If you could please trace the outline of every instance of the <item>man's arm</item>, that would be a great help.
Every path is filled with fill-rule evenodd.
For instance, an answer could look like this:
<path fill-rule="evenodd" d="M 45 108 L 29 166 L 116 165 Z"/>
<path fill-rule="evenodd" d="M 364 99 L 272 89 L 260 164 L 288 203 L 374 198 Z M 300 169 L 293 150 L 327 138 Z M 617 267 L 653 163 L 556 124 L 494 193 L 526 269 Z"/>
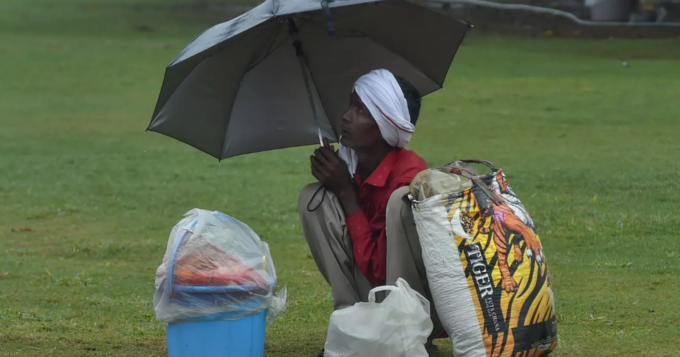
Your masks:
<path fill-rule="evenodd" d="M 336 195 L 340 201 L 344 211 L 349 234 L 353 243 L 354 260 L 357 265 L 371 283 L 375 285 L 382 285 L 385 272 L 385 257 L 386 253 L 385 240 L 385 227 L 384 216 L 381 221 L 369 221 L 360 204 L 356 186 L 352 181 L 346 163 L 338 157 L 326 139 L 324 139 L 324 146 L 317 149 L 314 155 L 310 157 L 313 176 L 328 189 Z M 383 258 L 372 259 L 377 256 L 381 256 Z"/>

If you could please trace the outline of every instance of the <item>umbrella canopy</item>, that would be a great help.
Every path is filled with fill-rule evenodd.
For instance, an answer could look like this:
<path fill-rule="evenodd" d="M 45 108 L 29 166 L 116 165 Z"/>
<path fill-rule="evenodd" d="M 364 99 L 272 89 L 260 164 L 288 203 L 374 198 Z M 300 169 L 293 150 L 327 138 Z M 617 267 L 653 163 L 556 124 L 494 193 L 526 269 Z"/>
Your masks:
<path fill-rule="evenodd" d="M 373 69 L 384 68 L 407 79 L 424 95 L 441 88 L 454 56 L 468 28 L 468 24 L 407 1 L 341 0 L 268 0 L 257 7 L 232 20 L 212 27 L 190 42 L 168 66 L 149 130 L 164 134 L 186 143 L 219 159 L 255 152 L 318 143 L 320 134 L 337 142 L 342 113 L 348 106 L 350 93 L 357 78 Z"/>

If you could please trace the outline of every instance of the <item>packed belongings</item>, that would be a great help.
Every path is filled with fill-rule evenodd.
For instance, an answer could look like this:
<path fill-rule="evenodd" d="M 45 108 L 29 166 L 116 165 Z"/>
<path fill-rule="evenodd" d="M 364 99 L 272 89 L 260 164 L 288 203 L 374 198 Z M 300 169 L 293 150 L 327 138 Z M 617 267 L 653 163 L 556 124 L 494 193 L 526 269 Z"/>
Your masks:
<path fill-rule="evenodd" d="M 429 284 L 438 314 L 446 331 L 452 340 L 454 356 L 544 356 L 556 349 L 557 335 L 552 283 L 546 259 L 533 222 L 524 206 L 510 186 L 503 171 L 488 161 L 480 160 L 460 160 L 445 166 L 427 170 L 416 176 L 410 187 L 414 217 L 419 235 Z M 491 168 L 491 173 L 478 175 L 473 164 L 483 164 Z"/>
<path fill-rule="evenodd" d="M 257 234 L 245 224 L 223 213 L 194 209 L 185 214 L 185 218 L 174 227 L 170 235 L 163 261 L 156 271 L 154 305 L 157 319 L 169 323 L 221 320 L 233 320 L 261 312 L 269 308 L 270 321 L 285 309 L 285 301 L 274 301 L 274 291 L 277 282 L 275 270 L 267 243 L 261 241 Z M 279 296 L 285 300 L 285 292 Z"/>
<path fill-rule="evenodd" d="M 391 356 L 408 357 L 427 357 L 428 353 L 425 348 L 425 344 L 434 327 L 430 317 L 430 304 L 428 300 L 410 287 L 406 281 L 399 278 L 394 286 L 382 286 L 372 289 L 369 293 L 368 302 L 360 302 L 350 307 L 337 310 L 331 315 L 325 348 L 324 357 L 387 357 Z M 381 291 L 390 291 L 389 295 L 380 303 L 376 303 L 376 293 Z"/>

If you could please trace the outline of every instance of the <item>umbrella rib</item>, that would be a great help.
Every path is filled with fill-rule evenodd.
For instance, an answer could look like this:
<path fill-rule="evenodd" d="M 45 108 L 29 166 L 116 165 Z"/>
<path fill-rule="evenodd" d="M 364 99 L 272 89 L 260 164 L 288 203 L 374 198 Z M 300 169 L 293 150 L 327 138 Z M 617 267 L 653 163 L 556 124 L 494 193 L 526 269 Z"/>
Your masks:
<path fill-rule="evenodd" d="M 327 30 L 327 28 L 326 23 L 322 24 L 317 21 L 313 21 L 316 15 L 314 13 L 313 15 L 309 17 L 305 23 L 306 24 L 310 24 L 314 26 L 319 29 L 326 30 Z M 334 16 L 335 20 L 341 20 L 345 18 L 348 18 L 356 14 L 356 13 L 360 13 L 362 9 L 359 8 L 354 11 L 350 13 L 346 14 L 338 14 L 336 13 L 332 16 Z M 341 37 L 343 36 L 338 36 L 338 31 L 336 28 L 336 37 Z M 356 5 L 355 6 L 362 7 L 364 6 Z M 300 29 L 302 26 L 301 24 Z"/>
<path fill-rule="evenodd" d="M 244 71 L 243 75 L 239 81 L 239 88 L 244 77 L 254 68 L 265 60 L 288 40 L 291 36 L 289 33 L 288 36 L 284 37 L 279 44 L 272 48 L 272 47 L 276 41 L 276 35 L 270 44 L 266 54 L 258 61 L 252 65 L 247 67 L 249 68 Z M 222 139 L 222 144 L 220 147 L 220 155 L 219 160 L 222 161 L 222 157 L 224 154 L 224 146 L 227 142 L 227 133 L 229 130 L 229 124 L 227 124 L 227 129 L 224 133 L 224 137 Z M 234 104 L 236 101 L 236 97 L 235 95 L 233 101 L 232 99 L 231 107 L 233 110 Z M 300 23 L 300 28 L 306 24 L 307 24 L 308 20 L 301 24 Z M 281 31 L 281 27 L 283 24 L 277 28 L 277 32 Z M 326 109 L 324 106 L 324 113 Z M 335 132 L 335 129 L 332 130 Z M 325 115 L 328 116 L 328 114 Z"/>
<path fill-rule="evenodd" d="M 339 140 L 338 134 L 336 129 L 329 116 L 322 98 L 321 91 L 316 81 L 308 59 L 307 60 L 306 55 L 304 59 L 305 65 L 301 68 L 304 73 L 306 67 L 309 73 L 309 75 L 318 95 L 319 101 L 323 110 L 327 120 L 330 125 L 336 140 Z M 309 18 L 305 19 L 305 22 L 300 24 L 299 29 L 303 28 L 303 26 L 311 24 L 312 25 L 316 25 L 316 22 L 313 20 L 316 15 L 312 14 Z M 320 128 L 318 121 L 317 117 L 317 127 Z"/>
<path fill-rule="evenodd" d="M 309 61 L 307 61 L 307 63 L 311 80 L 315 87 L 318 95 L 321 106 L 323 108 L 324 112 L 333 132 L 335 139 L 339 141 L 339 137 L 336 129 L 334 124 L 331 120 L 330 116 L 329 116 L 321 94 L 321 91 L 314 77 L 313 71 L 311 70 L 311 66 L 309 65 Z"/>
<path fill-rule="evenodd" d="M 422 73 L 425 78 L 427 78 L 438 87 L 436 90 L 426 93 L 421 93 L 421 98 L 435 91 L 443 88 L 443 84 L 440 85 L 434 80 L 421 71 L 418 66 L 414 65 L 414 64 L 399 53 L 394 51 L 391 49 L 385 46 L 379 41 L 368 35 L 362 32 L 356 31 L 373 42 L 377 45 L 383 48 L 398 57 L 401 58 L 419 72 Z M 451 63 L 453 59 L 452 57 Z M 455 58 L 455 51 L 454 56 Z"/>
<path fill-rule="evenodd" d="M 274 38 L 270 44 L 264 57 L 254 65 L 248 67 L 248 69 L 244 71 L 240 79 L 239 78 L 239 83 L 238 87 L 240 87 L 241 83 L 246 75 L 253 68 L 260 63 L 265 59 L 282 44 L 286 41 L 285 40 L 280 44 L 276 46 L 273 50 L 272 47 L 276 39 L 275 35 Z M 228 120 L 227 127 L 223 135 L 222 143 L 220 147 L 220 153 L 219 162 L 223 159 L 227 133 L 229 130 L 229 125 L 231 121 L 231 110 L 232 110 L 237 97 L 235 94 L 230 104 L 230 109 L 229 116 Z M 276 32 L 279 33 L 281 26 L 278 26 Z"/>
<path fill-rule="evenodd" d="M 266 54 L 261 60 L 254 64 L 248 67 L 248 69 L 244 72 L 239 81 L 239 87 L 244 78 L 253 68 L 266 59 L 275 51 L 288 40 L 291 36 L 290 34 L 284 38 L 280 43 L 273 48 L 272 47 L 276 40 L 276 36 L 270 44 Z M 219 160 L 221 161 L 224 154 L 224 149 L 226 142 L 226 135 L 229 129 L 229 124 L 227 124 L 227 129 L 224 134 L 222 143 L 221 147 L 220 156 Z M 232 101 L 231 106 L 232 110 L 236 99 L 235 95 Z M 280 31 L 282 24 L 277 28 L 277 32 Z M 301 27 L 308 22 L 300 24 L 300 28 Z"/>
<path fill-rule="evenodd" d="M 272 48 L 274 45 L 276 41 L 278 34 L 283 26 L 283 25 L 281 22 L 278 27 L 276 29 L 275 34 L 265 54 L 265 58 L 275 50 L 275 47 L 273 50 Z M 285 37 L 282 42 L 283 43 L 289 37 Z M 276 47 L 280 46 L 280 44 L 276 46 Z"/>
<path fill-rule="evenodd" d="M 340 32 L 343 30 L 336 30 L 336 37 L 343 38 L 355 37 L 359 37 L 363 36 L 363 34 L 359 32 L 352 30 L 353 31 L 349 35 L 345 35 L 343 36 Z M 310 19 L 308 23 L 310 25 L 322 30 L 326 31 L 326 26 L 321 24 L 317 21 L 313 21 Z"/>
<path fill-rule="evenodd" d="M 418 69 L 412 62 L 408 60 L 402 55 L 385 46 L 379 41 L 364 32 L 355 30 L 349 30 L 354 34 L 358 35 L 358 37 L 366 37 L 379 46 L 385 49 L 396 56 L 401 58 L 415 68 L 436 85 L 439 89 L 443 89 L 443 82 L 441 85 Z M 472 27 L 469 23 L 453 18 L 468 27 L 461 38 L 458 42 L 449 62 L 451 65 L 466 35 L 468 30 Z M 314 15 L 308 19 L 308 23 L 313 26 L 320 29 L 325 29 L 325 26 L 317 21 L 313 21 Z M 361 11 L 359 8 L 354 12 L 339 16 L 340 19 L 349 17 Z M 449 64 L 445 74 L 444 79 L 447 77 L 451 67 Z M 424 96 L 435 91 L 421 94 Z M 345 37 L 338 34 L 338 37 Z M 362 5 L 369 5 L 368 3 Z M 351 35 L 346 37 L 352 37 Z M 421 7 L 420 5 L 415 5 Z M 360 7 L 364 6 L 356 6 Z"/>
<path fill-rule="evenodd" d="M 208 151 L 199 147 L 192 143 L 188 141 L 174 137 L 169 134 L 168 134 L 151 128 L 146 130 L 149 131 L 154 132 L 175 140 L 181 142 L 194 148 L 209 155 L 209 156 L 214 157 L 221 161 L 220 157 L 214 155 Z"/>
<path fill-rule="evenodd" d="M 229 127 L 231 123 L 231 113 L 233 109 L 235 102 L 237 98 L 237 95 L 234 95 L 231 101 L 230 106 L 229 114 L 228 115 L 226 129 L 223 134 L 222 143 L 220 147 L 220 155 L 218 159 L 221 163 L 222 158 L 223 159 L 227 133 L 229 132 Z M 248 72 L 249 71 L 243 71 L 243 73 L 239 80 L 239 82 L 238 86 L 239 88 L 243 79 Z M 238 93 L 238 87 L 237 89 L 236 93 Z"/>
<path fill-rule="evenodd" d="M 250 71 L 252 69 L 268 58 L 270 54 L 271 54 L 278 49 L 281 45 L 285 43 L 286 41 L 290 36 L 290 35 L 284 37 L 280 44 L 274 45 L 278 36 L 277 36 L 280 31 L 283 24 L 280 24 L 280 26 L 276 28 L 275 35 L 266 51 L 264 56 L 258 61 L 251 65 L 249 67 L 246 72 Z"/>
<path fill-rule="evenodd" d="M 276 41 L 276 37 L 273 39 L 267 52 L 264 57 L 249 67 L 247 71 L 251 70 L 265 60 L 282 45 L 286 43 L 286 40 L 290 39 L 291 35 L 289 34 L 285 37 L 284 37 L 280 43 L 275 45 L 274 44 Z M 310 19 L 306 19 L 306 21 L 300 24 L 298 28 L 302 28 L 305 25 L 310 22 L 311 18 Z M 281 23 L 281 25 L 278 29 L 277 27 L 277 32 L 283 27 L 284 23 Z"/>
<path fill-rule="evenodd" d="M 460 22 L 464 23 L 467 27 L 463 34 L 461 38 L 458 42 L 449 62 L 450 63 L 448 67 L 444 76 L 444 80 L 447 78 L 452 66 L 453 61 L 460 48 L 460 47 L 465 39 L 469 29 L 472 28 L 471 24 L 462 21 Z M 441 87 L 442 89 L 443 87 L 443 82 Z"/>
<path fill-rule="evenodd" d="M 282 45 L 283 45 L 290 36 L 288 36 L 282 41 L 274 47 L 270 49 L 271 51 L 272 52 L 267 52 L 264 57 L 250 66 L 248 68 L 246 72 L 248 72 L 257 66 L 265 60 L 275 51 Z"/>

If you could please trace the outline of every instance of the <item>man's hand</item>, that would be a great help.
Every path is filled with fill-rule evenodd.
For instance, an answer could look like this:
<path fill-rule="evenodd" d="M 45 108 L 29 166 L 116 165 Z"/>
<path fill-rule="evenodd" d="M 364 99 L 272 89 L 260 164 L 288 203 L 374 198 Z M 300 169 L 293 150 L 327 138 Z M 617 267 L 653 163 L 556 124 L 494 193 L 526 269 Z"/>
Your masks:
<path fill-rule="evenodd" d="M 355 192 L 349 171 L 345 162 L 337 156 L 333 148 L 325 137 L 323 141 L 324 146 L 315 150 L 314 155 L 310 157 L 311 161 L 311 168 L 313 176 L 321 183 L 334 193 L 339 196 Z"/>

